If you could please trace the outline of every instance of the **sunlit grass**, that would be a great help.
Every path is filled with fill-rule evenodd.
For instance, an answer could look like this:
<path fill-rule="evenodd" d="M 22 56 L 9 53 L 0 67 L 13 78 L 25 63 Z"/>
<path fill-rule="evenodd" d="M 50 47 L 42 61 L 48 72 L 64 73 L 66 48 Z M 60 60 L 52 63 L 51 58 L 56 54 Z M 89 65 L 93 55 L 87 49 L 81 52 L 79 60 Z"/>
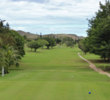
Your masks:
<path fill-rule="evenodd" d="M 9 74 L 5 75 L 5 77 L 0 77 L 0 99 L 3 100 L 109 100 L 110 98 L 110 94 L 109 96 L 110 90 L 110 78 L 104 75 L 99 74 L 91 69 L 89 68 L 88 64 L 78 57 L 77 52 L 81 52 L 77 47 L 73 48 L 68 48 L 63 46 L 59 47 L 56 47 L 52 49 L 48 50 L 46 49 L 40 49 L 35 53 L 36 52 L 31 52 L 30 49 L 26 48 L 26 54 L 20 63 L 21 63 L 19 68 L 15 68 L 11 69 Z M 89 58 L 88 54 L 84 57 Z M 90 90 L 92 94 L 87 93 L 89 92 Z M 93 59 L 92 55 L 90 55 Z M 99 57 L 96 58 L 99 59 Z"/>

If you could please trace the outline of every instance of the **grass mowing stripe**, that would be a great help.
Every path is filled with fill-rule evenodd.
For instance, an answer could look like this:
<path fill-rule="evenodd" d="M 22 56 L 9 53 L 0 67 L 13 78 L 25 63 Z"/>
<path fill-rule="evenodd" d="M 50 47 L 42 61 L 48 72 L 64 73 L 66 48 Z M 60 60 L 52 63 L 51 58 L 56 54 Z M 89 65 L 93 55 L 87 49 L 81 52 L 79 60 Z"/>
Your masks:
<path fill-rule="evenodd" d="M 10 73 L 6 75 L 4 76 L 6 77 L 0 77 L 0 99 L 5 100 L 109 100 L 110 98 L 110 94 L 109 96 L 110 90 L 110 78 L 107 77 L 103 75 L 101 75 L 95 72 L 89 68 L 87 63 L 82 60 L 78 57 L 77 52 L 81 52 L 76 46 L 73 50 L 73 48 L 65 48 L 67 47 L 57 48 L 56 46 L 56 48 L 48 50 L 38 50 L 39 53 L 29 52 L 27 48 L 25 57 L 22 59 L 21 64 L 18 71 L 18 68 L 11 68 Z M 89 96 L 88 92 L 90 91 L 92 92 Z M 89 54 L 88 57 L 89 59 Z"/>

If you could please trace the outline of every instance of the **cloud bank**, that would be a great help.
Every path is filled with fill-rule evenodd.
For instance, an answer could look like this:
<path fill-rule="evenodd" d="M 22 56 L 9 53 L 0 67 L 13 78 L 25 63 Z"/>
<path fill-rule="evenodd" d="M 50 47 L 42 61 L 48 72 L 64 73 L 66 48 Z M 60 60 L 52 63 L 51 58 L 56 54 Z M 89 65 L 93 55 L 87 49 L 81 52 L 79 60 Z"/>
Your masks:
<path fill-rule="evenodd" d="M 54 33 L 72 33 L 74 34 L 86 36 L 86 31 L 88 27 L 87 17 L 88 18 L 90 18 L 95 15 L 95 13 L 99 8 L 99 1 L 103 2 L 104 4 L 105 0 L 0 0 L 0 19 L 4 19 L 8 21 L 13 29 L 22 30 L 31 32 L 36 33 L 36 32 L 38 33 L 42 32 L 43 34 Z"/>

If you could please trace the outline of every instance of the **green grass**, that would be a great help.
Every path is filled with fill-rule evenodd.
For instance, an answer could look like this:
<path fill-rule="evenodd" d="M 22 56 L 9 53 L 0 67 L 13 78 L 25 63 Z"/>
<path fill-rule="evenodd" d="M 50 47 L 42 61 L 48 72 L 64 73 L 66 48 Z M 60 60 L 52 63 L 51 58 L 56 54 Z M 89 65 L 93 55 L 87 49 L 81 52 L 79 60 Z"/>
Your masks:
<path fill-rule="evenodd" d="M 102 58 L 101 60 L 100 56 L 93 54 L 87 53 L 86 55 L 83 53 L 81 53 L 83 57 L 84 57 L 92 62 L 96 65 L 96 67 L 100 68 L 105 71 L 110 72 L 110 62 L 105 62 Z"/>
<path fill-rule="evenodd" d="M 59 47 L 61 48 L 56 47 L 56 48 L 49 50 L 44 49 L 42 50 L 38 50 L 38 53 L 30 52 L 27 48 L 26 52 L 27 51 L 25 56 L 20 63 L 21 63 L 20 67 L 18 68 L 11 68 L 10 73 L 6 75 L 4 76 L 6 77 L 0 77 L 0 100 L 110 100 L 110 94 L 109 96 L 110 90 L 110 78 L 104 75 L 99 74 L 88 67 L 88 64 L 78 57 L 77 52 L 82 52 L 77 48 L 72 49 L 74 48 Z M 93 94 L 88 94 L 89 91 L 93 92 L 91 93 Z"/>

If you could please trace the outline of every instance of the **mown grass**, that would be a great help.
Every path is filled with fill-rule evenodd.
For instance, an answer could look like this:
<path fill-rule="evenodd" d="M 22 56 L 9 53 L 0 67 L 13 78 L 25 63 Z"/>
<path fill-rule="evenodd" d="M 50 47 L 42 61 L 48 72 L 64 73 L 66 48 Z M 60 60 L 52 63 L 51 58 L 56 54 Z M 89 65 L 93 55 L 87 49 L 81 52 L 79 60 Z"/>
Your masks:
<path fill-rule="evenodd" d="M 105 61 L 102 59 L 101 58 L 99 55 L 91 54 L 92 53 L 87 53 L 86 55 L 83 53 L 81 53 L 83 57 L 84 57 L 92 62 L 96 65 L 96 67 L 100 68 L 105 71 L 110 72 L 110 62 Z"/>
<path fill-rule="evenodd" d="M 26 54 L 25 56 L 20 63 L 21 63 L 19 68 L 11 68 L 10 73 L 6 75 L 4 76 L 6 77 L 0 77 L 0 99 L 3 100 L 109 100 L 110 98 L 110 94 L 109 96 L 110 90 L 110 78 L 104 75 L 99 74 L 88 67 L 88 64 L 78 57 L 77 52 L 81 52 L 76 46 L 73 50 L 73 48 L 61 47 L 56 47 L 56 48 L 48 50 L 44 49 L 40 49 L 37 53 L 32 52 L 31 53 L 29 49 L 26 49 Z M 91 94 L 87 93 L 91 90 Z M 88 57 L 89 59 L 89 54 Z"/>

